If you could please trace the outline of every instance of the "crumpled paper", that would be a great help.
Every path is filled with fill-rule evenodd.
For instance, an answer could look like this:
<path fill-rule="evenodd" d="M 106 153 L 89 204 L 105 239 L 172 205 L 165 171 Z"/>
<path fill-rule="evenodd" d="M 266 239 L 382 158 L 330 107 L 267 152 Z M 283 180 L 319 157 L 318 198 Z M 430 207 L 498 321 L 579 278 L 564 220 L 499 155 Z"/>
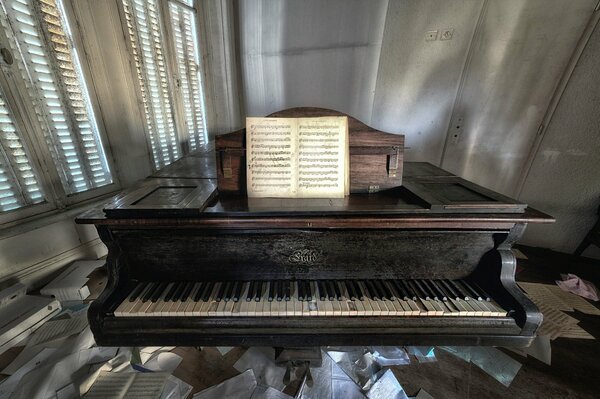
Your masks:
<path fill-rule="evenodd" d="M 371 350 L 376 361 L 380 366 L 405 365 L 410 363 L 410 359 L 407 352 L 402 347 L 384 346 L 373 346 Z"/>
<path fill-rule="evenodd" d="M 374 356 L 365 348 L 355 347 L 357 348 L 349 348 L 345 351 L 335 350 L 328 350 L 327 353 L 333 360 L 361 389 L 365 391 L 370 389 L 377 379 L 376 375 L 379 371 L 380 367 L 376 362 Z"/>
<path fill-rule="evenodd" d="M 561 275 L 563 281 L 556 280 L 556 284 L 563 290 L 580 296 L 589 299 L 593 301 L 598 301 L 599 299 L 598 292 L 594 284 L 588 281 L 584 280 L 580 278 L 574 274 L 570 274 L 565 275 Z"/>

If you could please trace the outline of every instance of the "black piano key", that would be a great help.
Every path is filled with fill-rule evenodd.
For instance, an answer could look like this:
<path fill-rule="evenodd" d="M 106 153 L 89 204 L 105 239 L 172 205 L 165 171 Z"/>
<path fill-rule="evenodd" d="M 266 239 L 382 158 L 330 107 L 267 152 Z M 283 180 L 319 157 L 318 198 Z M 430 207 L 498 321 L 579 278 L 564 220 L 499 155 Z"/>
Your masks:
<path fill-rule="evenodd" d="M 274 300 L 275 296 L 275 285 L 274 281 L 270 281 L 272 282 L 269 282 L 269 286 L 268 301 L 271 302 Z"/>
<path fill-rule="evenodd" d="M 246 296 L 246 301 L 250 301 L 254 299 L 255 295 L 255 281 L 250 281 L 249 284 L 248 292 Z"/>
<path fill-rule="evenodd" d="M 416 294 L 412 289 L 412 287 L 407 283 L 409 282 L 403 279 L 401 280 L 399 280 L 399 281 L 401 285 L 405 290 L 408 295 L 408 298 L 414 300 L 416 300 Z"/>
<path fill-rule="evenodd" d="M 297 280 L 296 282 L 297 288 L 298 298 L 300 301 L 304 301 L 305 300 L 305 296 L 303 280 Z"/>
<path fill-rule="evenodd" d="M 312 291 L 312 286 L 309 280 L 304 280 L 304 284 L 306 301 L 312 301 L 314 295 Z"/>
<path fill-rule="evenodd" d="M 368 280 L 363 280 L 362 283 L 362 287 L 364 290 L 364 295 L 370 299 L 372 299 L 374 295 L 374 293 L 373 293 L 370 285 Z"/>
<path fill-rule="evenodd" d="M 192 282 L 188 282 L 185 287 L 180 298 L 180 301 L 183 302 L 187 300 L 194 286 L 194 283 Z"/>
<path fill-rule="evenodd" d="M 334 289 L 335 297 L 338 301 L 341 301 L 342 299 L 341 291 L 339 286 L 339 282 L 335 280 L 333 280 L 332 283 Z"/>
<path fill-rule="evenodd" d="M 193 300 L 194 302 L 198 302 L 201 299 L 203 291 L 208 283 L 206 282 L 200 282 L 198 289 L 195 294 L 194 293 Z"/>
<path fill-rule="evenodd" d="M 151 283 L 151 285 L 142 298 L 142 302 L 147 302 L 151 298 L 155 291 L 158 287 L 159 283 Z"/>
<path fill-rule="evenodd" d="M 288 280 L 287 280 L 285 281 L 284 282 L 284 300 L 286 301 L 290 301 L 291 297 L 291 286 L 292 282 Z"/>
<path fill-rule="evenodd" d="M 433 300 L 438 301 L 440 300 L 439 296 L 437 292 L 432 285 L 431 285 L 429 280 L 423 279 L 425 280 L 421 280 L 421 281 L 423 285 L 427 290 L 430 296 Z"/>
<path fill-rule="evenodd" d="M 160 297 L 163 293 L 168 283 L 164 282 L 162 284 L 161 282 L 150 299 L 152 303 L 153 302 L 156 302 Z"/>
<path fill-rule="evenodd" d="M 375 280 L 378 289 L 382 294 L 382 299 L 392 300 L 391 299 L 392 295 L 389 289 L 383 280 Z"/>
<path fill-rule="evenodd" d="M 442 301 L 447 301 L 448 297 L 448 295 L 443 291 L 441 286 L 440 285 L 436 280 L 430 280 L 430 283 L 433 288 L 436 292 L 439 297 Z"/>
<path fill-rule="evenodd" d="M 186 283 L 184 282 L 179 282 L 181 283 L 177 283 L 177 287 L 171 299 L 172 302 L 177 302 L 180 298 L 186 285 Z"/>
<path fill-rule="evenodd" d="M 484 299 L 479 294 L 467 281 L 463 280 L 461 280 L 461 284 L 465 287 L 466 287 L 467 292 L 469 292 L 473 298 L 477 299 L 477 300 L 481 301 Z"/>
<path fill-rule="evenodd" d="M 469 300 L 471 299 L 470 296 L 466 290 L 460 285 L 458 281 L 450 280 L 450 284 L 458 291 L 464 300 Z"/>
<path fill-rule="evenodd" d="M 239 281 L 235 281 L 233 285 L 232 292 L 231 296 L 232 295 L 231 299 L 235 302 L 238 302 L 241 295 L 242 288 L 243 286 L 243 282 Z"/>
<path fill-rule="evenodd" d="M 227 282 L 226 287 L 224 294 L 224 301 L 227 302 L 232 299 L 233 289 L 234 282 Z"/>
<path fill-rule="evenodd" d="M 405 300 L 409 299 L 409 294 L 401 282 L 402 281 L 396 280 L 392 280 L 393 284 L 401 298 Z"/>
<path fill-rule="evenodd" d="M 372 281 L 373 280 L 366 280 L 365 283 L 365 285 L 369 293 L 369 297 L 374 300 L 378 300 L 380 299 L 380 295 L 378 291 Z"/>
<path fill-rule="evenodd" d="M 192 297 L 192 299 L 194 302 L 198 302 L 199 301 L 201 296 L 202 296 L 202 291 L 204 290 L 204 286 L 208 283 L 206 283 L 203 281 L 198 284 L 198 288 Z"/>
<path fill-rule="evenodd" d="M 416 289 L 419 295 L 419 298 L 427 300 L 431 300 L 431 295 L 429 294 L 427 290 L 422 284 L 420 280 L 412 280 L 413 284 L 413 286 L 417 288 Z"/>
<path fill-rule="evenodd" d="M 460 293 L 454 289 L 454 287 L 450 284 L 448 280 L 441 280 L 441 282 L 446 289 L 446 290 L 450 292 L 451 296 L 456 300 L 459 300 L 460 298 Z"/>
<path fill-rule="evenodd" d="M 353 286 L 358 299 L 359 300 L 363 301 L 365 296 L 360 284 L 356 280 L 352 280 L 351 282 Z"/>
<path fill-rule="evenodd" d="M 220 288 L 218 289 L 215 300 L 218 302 L 220 302 L 223 298 L 225 294 L 226 285 L 228 285 L 224 282 L 221 282 Z"/>
<path fill-rule="evenodd" d="M 436 282 L 439 288 L 447 298 L 451 298 L 456 299 L 455 297 L 445 284 L 443 280 L 437 280 Z"/>
<path fill-rule="evenodd" d="M 317 282 L 318 296 L 321 301 L 324 301 L 326 298 L 326 293 L 325 289 L 321 280 L 317 280 Z"/>
<path fill-rule="evenodd" d="M 204 290 L 202 294 L 201 299 L 203 302 L 207 302 L 209 300 L 213 290 L 214 290 L 215 284 L 215 282 L 208 282 L 205 286 Z"/>
<path fill-rule="evenodd" d="M 329 300 L 332 301 L 335 299 L 335 293 L 333 281 L 329 280 L 326 281 L 326 285 L 327 295 Z"/>
<path fill-rule="evenodd" d="M 130 295 L 129 300 L 129 302 L 133 302 L 138 299 L 139 296 L 147 286 L 147 283 L 143 283 L 141 282 L 137 284 L 137 285 L 133 290 Z"/>
<path fill-rule="evenodd" d="M 178 284 L 179 283 L 173 283 L 171 286 L 171 287 L 165 297 L 164 300 L 166 302 L 170 301 L 174 294 L 177 288 Z"/>
<path fill-rule="evenodd" d="M 415 300 L 418 298 L 423 298 L 424 300 L 424 293 L 422 293 L 416 285 L 413 280 L 406 280 L 407 286 L 408 287 L 409 287 L 411 292 L 413 296 L 413 300 Z"/>
<path fill-rule="evenodd" d="M 257 281 L 255 285 L 254 300 L 257 302 L 261 301 L 263 290 L 263 281 Z"/>
<path fill-rule="evenodd" d="M 350 296 L 349 300 L 356 300 L 358 299 L 352 283 L 351 281 L 345 281 L 344 283 L 349 296 Z"/>
<path fill-rule="evenodd" d="M 474 282 L 471 282 L 471 284 L 477 291 L 482 298 L 487 301 L 491 301 L 491 298 L 489 294 L 487 294 L 487 292 L 481 288 L 481 286 Z"/>
<path fill-rule="evenodd" d="M 396 288 L 392 280 L 383 280 L 382 283 L 387 289 L 389 293 L 389 300 L 394 301 L 398 298 L 400 297 L 400 293 L 398 293 Z"/>
<path fill-rule="evenodd" d="M 283 290 L 282 281 L 278 280 L 277 280 L 275 284 L 275 289 L 276 295 L 275 299 L 279 302 L 282 301 L 283 297 Z"/>

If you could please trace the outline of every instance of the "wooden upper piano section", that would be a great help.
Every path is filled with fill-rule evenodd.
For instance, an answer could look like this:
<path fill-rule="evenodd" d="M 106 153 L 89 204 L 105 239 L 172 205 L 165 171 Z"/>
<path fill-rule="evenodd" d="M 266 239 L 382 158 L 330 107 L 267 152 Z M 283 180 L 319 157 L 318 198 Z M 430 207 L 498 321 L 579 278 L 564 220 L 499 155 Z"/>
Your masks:
<path fill-rule="evenodd" d="M 343 199 L 305 199 L 247 198 L 245 191 L 245 129 L 218 136 L 215 141 L 167 166 L 114 197 L 100 209 L 92 209 L 77 218 L 77 223 L 104 225 L 127 225 L 135 218 L 138 225 L 192 224 L 221 229 L 248 228 L 424 228 L 485 228 L 509 229 L 516 223 L 550 223 L 555 219 L 520 202 L 473 183 L 426 162 L 403 162 L 404 137 L 376 130 L 349 116 L 351 194 Z M 340 112 L 317 108 L 294 108 L 268 115 L 274 117 L 345 116 Z"/>

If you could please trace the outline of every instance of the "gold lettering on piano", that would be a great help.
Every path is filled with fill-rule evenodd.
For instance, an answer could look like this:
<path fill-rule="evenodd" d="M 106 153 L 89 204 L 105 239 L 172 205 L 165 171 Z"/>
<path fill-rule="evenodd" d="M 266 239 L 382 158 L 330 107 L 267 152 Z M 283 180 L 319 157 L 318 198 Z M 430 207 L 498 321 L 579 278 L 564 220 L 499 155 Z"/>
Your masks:
<path fill-rule="evenodd" d="M 297 250 L 292 253 L 288 258 L 291 263 L 306 264 L 313 264 L 317 262 L 322 256 L 322 252 L 312 249 L 300 249 L 302 250 Z"/>

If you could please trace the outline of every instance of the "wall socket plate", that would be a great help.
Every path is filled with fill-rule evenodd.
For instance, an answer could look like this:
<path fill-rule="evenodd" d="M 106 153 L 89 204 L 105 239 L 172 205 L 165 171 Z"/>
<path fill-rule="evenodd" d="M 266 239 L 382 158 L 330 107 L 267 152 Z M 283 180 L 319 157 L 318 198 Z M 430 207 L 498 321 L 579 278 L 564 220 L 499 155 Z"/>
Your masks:
<path fill-rule="evenodd" d="M 449 28 L 441 30 L 440 35 L 440 40 L 450 40 L 453 38 L 454 28 Z"/>
<path fill-rule="evenodd" d="M 426 34 L 425 40 L 428 41 L 433 41 L 437 40 L 438 32 L 438 30 L 431 30 L 433 31 L 428 31 Z"/>

